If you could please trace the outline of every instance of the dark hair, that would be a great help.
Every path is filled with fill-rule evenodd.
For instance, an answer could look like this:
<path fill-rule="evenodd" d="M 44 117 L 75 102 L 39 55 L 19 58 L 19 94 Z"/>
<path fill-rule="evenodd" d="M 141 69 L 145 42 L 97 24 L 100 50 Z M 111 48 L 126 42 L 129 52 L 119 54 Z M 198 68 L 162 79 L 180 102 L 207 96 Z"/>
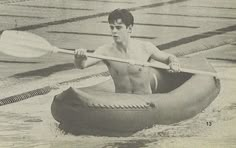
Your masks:
<path fill-rule="evenodd" d="M 109 24 L 110 24 L 114 23 L 117 19 L 121 19 L 122 21 L 126 26 L 127 27 L 131 25 L 133 26 L 134 21 L 134 17 L 133 16 L 128 10 L 124 9 L 117 9 L 113 11 L 109 14 L 108 19 Z"/>

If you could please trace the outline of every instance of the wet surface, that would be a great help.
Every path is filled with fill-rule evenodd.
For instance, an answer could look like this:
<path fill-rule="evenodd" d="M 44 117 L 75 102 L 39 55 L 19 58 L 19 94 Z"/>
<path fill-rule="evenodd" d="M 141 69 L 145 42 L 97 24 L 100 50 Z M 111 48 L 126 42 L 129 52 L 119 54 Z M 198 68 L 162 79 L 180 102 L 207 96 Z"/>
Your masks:
<path fill-rule="evenodd" d="M 70 134 L 66 134 L 58 128 L 58 124 L 52 117 L 50 111 L 50 106 L 54 95 L 62 91 L 62 89 L 55 90 L 45 95 L 35 97 L 27 100 L 0 107 L 0 119 L 1 123 L 0 126 L 1 132 L 0 137 L 0 147 L 76 147 L 80 146 L 87 147 L 102 147 L 106 148 L 113 147 L 119 147 L 123 148 L 134 147 L 153 147 L 157 146 L 164 147 L 186 147 L 190 146 L 194 143 L 198 147 L 234 147 L 236 144 L 236 130 L 234 126 L 236 122 L 236 116 L 235 85 L 235 80 L 227 80 L 221 79 L 222 88 L 220 94 L 216 99 L 206 110 L 195 117 L 186 121 L 185 121 L 171 125 L 156 125 L 149 129 L 145 129 L 129 137 L 104 137 L 84 135 L 76 136 Z M 233 62 L 210 61 L 219 73 L 227 75 L 231 75 L 236 73 L 236 64 Z"/>
<path fill-rule="evenodd" d="M 85 77 L 94 73 L 104 71 L 104 68 L 98 67 L 81 71 L 73 68 L 73 57 L 66 55 L 48 55 L 38 58 L 33 58 L 25 59 L 8 56 L 0 53 L 0 66 L 1 70 L 0 81 L 0 99 L 46 86 L 54 86 L 58 87 L 45 94 L 27 98 L 26 100 L 6 105 L 0 107 L 0 148 L 23 148 L 34 147 L 39 148 L 52 147 L 63 148 L 67 147 L 102 148 L 159 147 L 177 147 L 181 148 L 186 147 L 236 147 L 236 105 L 235 92 L 236 88 L 235 81 L 236 72 L 235 53 L 235 45 L 223 49 L 218 46 L 227 45 L 235 40 L 235 9 L 236 3 L 232 0 L 215 0 L 214 2 L 210 0 L 162 0 L 158 1 L 148 0 L 143 1 L 129 0 L 90 0 L 72 1 L 68 3 L 63 0 L 55 2 L 44 0 L 0 0 L 0 21 L 1 32 L 7 29 L 12 29 L 29 31 L 41 36 L 47 40 L 53 45 L 67 49 L 73 49 L 81 47 L 93 50 L 99 46 L 110 41 L 109 32 L 106 22 L 108 12 L 118 7 L 127 8 L 133 12 L 135 19 L 134 37 L 136 37 L 153 42 L 156 46 L 163 50 L 167 49 L 169 52 L 178 51 L 181 56 L 191 53 L 219 47 L 220 48 L 203 54 L 207 57 L 219 74 L 228 79 L 221 78 L 221 91 L 219 95 L 208 108 L 194 118 L 171 125 L 156 125 L 149 129 L 145 129 L 128 137 L 107 137 L 86 135 L 76 136 L 66 133 L 58 128 L 58 124 L 51 115 L 50 106 L 54 95 L 55 95 L 71 86 L 86 86 L 93 83 L 98 82 L 99 77 L 76 82 L 70 81 L 81 77 Z M 61 81 L 69 81 L 67 83 L 60 84 Z"/>

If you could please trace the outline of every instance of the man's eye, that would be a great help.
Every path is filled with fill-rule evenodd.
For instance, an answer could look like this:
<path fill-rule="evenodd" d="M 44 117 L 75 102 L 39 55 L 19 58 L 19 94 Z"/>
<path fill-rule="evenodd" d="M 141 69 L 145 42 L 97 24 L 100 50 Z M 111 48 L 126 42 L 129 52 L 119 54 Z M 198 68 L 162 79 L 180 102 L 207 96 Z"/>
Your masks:
<path fill-rule="evenodd" d="M 116 29 L 119 30 L 123 27 L 121 26 L 116 26 Z"/>
<path fill-rule="evenodd" d="M 110 29 L 113 30 L 114 28 L 114 26 L 110 26 Z"/>

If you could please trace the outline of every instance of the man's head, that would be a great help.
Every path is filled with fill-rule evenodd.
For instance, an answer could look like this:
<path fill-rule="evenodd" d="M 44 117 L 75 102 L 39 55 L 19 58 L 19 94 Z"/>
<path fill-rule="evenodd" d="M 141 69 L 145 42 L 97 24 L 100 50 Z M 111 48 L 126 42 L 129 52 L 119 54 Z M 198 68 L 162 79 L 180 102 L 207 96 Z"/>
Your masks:
<path fill-rule="evenodd" d="M 118 20 L 120 19 L 122 22 L 123 23 L 127 26 L 125 27 L 129 27 L 131 25 L 132 27 L 134 22 L 134 18 L 133 16 L 128 10 L 124 9 L 117 9 L 113 11 L 109 14 L 108 19 L 109 24 L 113 24 Z"/>
<path fill-rule="evenodd" d="M 110 25 L 110 27 L 114 41 L 117 43 L 123 43 L 127 41 L 130 37 L 130 33 L 131 34 L 134 21 L 133 15 L 127 10 L 125 9 L 117 9 L 110 13 L 110 14 L 108 18 L 108 21 Z"/>

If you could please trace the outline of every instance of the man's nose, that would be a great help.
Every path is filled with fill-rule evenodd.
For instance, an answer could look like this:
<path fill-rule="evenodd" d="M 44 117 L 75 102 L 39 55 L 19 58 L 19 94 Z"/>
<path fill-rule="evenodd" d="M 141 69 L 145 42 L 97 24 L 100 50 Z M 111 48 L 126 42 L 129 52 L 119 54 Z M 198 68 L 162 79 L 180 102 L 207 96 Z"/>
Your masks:
<path fill-rule="evenodd" d="M 116 33 L 117 31 L 118 30 L 114 27 L 112 30 L 113 33 Z"/>

